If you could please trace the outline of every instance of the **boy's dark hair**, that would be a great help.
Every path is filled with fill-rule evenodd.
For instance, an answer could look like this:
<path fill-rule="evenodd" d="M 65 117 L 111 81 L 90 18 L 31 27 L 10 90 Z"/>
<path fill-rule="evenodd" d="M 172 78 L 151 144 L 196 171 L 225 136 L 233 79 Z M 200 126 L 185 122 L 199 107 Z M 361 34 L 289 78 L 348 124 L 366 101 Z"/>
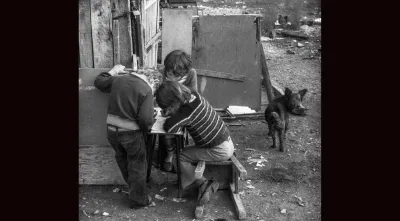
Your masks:
<path fill-rule="evenodd" d="M 181 104 L 185 103 L 190 100 L 191 96 L 191 92 L 190 91 L 187 87 L 183 85 L 178 82 L 169 80 L 165 80 L 159 87 L 156 92 L 155 97 L 156 95 L 156 101 L 159 107 L 163 109 L 164 109 L 173 105 Z"/>
<path fill-rule="evenodd" d="M 166 73 L 171 72 L 176 76 L 182 77 L 183 76 L 187 74 L 192 67 L 192 61 L 189 55 L 183 51 L 181 50 L 174 50 L 167 55 L 164 60 L 164 67 L 165 65 L 164 71 L 164 75 L 166 75 Z"/>

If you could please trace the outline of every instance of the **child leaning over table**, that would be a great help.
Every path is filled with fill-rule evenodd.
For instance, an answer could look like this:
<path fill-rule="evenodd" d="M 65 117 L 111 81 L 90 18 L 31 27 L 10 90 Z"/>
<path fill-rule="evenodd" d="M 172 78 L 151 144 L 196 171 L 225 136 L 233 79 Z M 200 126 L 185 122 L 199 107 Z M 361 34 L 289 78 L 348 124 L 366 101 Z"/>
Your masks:
<path fill-rule="evenodd" d="M 209 201 L 211 193 L 217 191 L 219 186 L 218 181 L 208 180 L 203 176 L 200 180 L 195 178 L 195 170 L 196 166 L 191 164 L 201 161 L 226 161 L 233 155 L 234 149 L 234 145 L 231 139 L 229 130 L 221 118 L 207 101 L 199 93 L 195 92 L 191 93 L 189 89 L 183 85 L 175 81 L 166 80 L 160 86 L 156 92 L 156 102 L 162 110 L 162 114 L 170 117 L 165 120 L 164 129 L 168 132 L 173 133 L 177 132 L 182 127 L 186 127 L 193 139 L 196 145 L 187 147 L 180 152 L 180 160 L 181 180 L 183 188 L 187 187 L 192 184 L 194 186 L 199 186 L 198 206 L 202 206 Z M 173 162 L 176 169 L 176 155 Z"/>
<path fill-rule="evenodd" d="M 176 81 L 184 85 L 192 92 L 197 92 L 197 75 L 196 70 L 192 68 L 192 60 L 188 54 L 181 50 L 174 50 L 167 55 L 164 60 L 164 69 L 163 74 L 165 81 L 166 79 Z M 174 138 L 170 135 L 166 135 L 159 138 L 164 139 L 167 152 L 167 155 L 164 161 L 163 167 L 165 171 L 172 171 L 172 162 L 173 152 L 175 148 L 175 144 L 172 138 Z"/>

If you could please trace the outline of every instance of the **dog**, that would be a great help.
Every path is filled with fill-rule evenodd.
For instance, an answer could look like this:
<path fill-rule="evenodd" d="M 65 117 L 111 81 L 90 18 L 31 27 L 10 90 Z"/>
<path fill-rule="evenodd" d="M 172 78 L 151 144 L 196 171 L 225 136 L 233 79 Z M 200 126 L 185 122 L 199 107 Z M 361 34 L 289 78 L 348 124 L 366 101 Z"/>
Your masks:
<path fill-rule="evenodd" d="M 285 88 L 285 93 L 284 95 L 274 99 L 271 103 L 269 103 L 265 111 L 265 119 L 268 124 L 269 131 L 268 135 L 272 137 L 273 143 L 272 148 L 276 148 L 276 133 L 278 133 L 280 142 L 279 149 L 283 153 L 285 148 L 284 140 L 286 136 L 286 133 L 289 128 L 289 113 L 297 115 L 305 116 L 307 108 L 305 108 L 302 104 L 303 99 L 308 90 L 306 89 L 301 90 L 294 94 L 289 88 Z"/>

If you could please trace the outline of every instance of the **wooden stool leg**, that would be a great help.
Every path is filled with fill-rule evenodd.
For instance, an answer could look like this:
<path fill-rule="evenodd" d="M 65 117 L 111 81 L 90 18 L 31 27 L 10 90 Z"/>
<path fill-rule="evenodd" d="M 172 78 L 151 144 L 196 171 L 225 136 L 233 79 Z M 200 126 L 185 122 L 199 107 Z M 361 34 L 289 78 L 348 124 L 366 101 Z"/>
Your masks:
<path fill-rule="evenodd" d="M 233 183 L 231 183 L 230 186 L 230 190 L 234 203 L 237 214 L 239 219 L 246 219 L 246 212 L 241 200 L 241 199 L 238 193 L 235 193 L 234 187 L 235 188 Z"/>
<path fill-rule="evenodd" d="M 232 157 L 231 160 L 233 160 L 234 164 L 232 166 L 232 182 L 230 185 L 230 190 L 232 198 L 233 199 L 236 211 L 237 214 L 239 219 L 246 219 L 246 212 L 241 200 L 239 193 L 239 189 L 238 185 L 239 177 L 238 171 L 243 168 L 237 169 L 237 167 L 241 167 L 241 163 L 240 166 L 235 166 L 235 161 L 237 165 L 238 163 L 235 157 Z M 245 175 L 243 173 L 243 177 L 247 175 L 247 171 Z"/>

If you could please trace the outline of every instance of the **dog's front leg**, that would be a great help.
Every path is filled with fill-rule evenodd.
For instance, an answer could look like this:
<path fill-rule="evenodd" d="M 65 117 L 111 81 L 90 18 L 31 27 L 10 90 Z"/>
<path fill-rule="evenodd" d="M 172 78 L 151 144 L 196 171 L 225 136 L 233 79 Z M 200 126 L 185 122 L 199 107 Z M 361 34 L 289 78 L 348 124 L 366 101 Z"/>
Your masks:
<path fill-rule="evenodd" d="M 285 124 L 284 133 L 284 137 L 282 138 L 286 139 L 286 133 L 289 128 L 289 116 L 287 113 L 285 116 Z"/>
<path fill-rule="evenodd" d="M 273 143 L 271 147 L 272 148 L 276 148 L 276 131 L 275 130 L 271 130 L 272 135 L 272 139 Z"/>
<path fill-rule="evenodd" d="M 284 152 L 284 145 L 285 147 L 284 142 L 284 129 L 280 129 L 279 131 L 278 129 L 278 133 L 280 145 L 278 146 L 280 146 L 279 149 L 281 152 Z"/>
<path fill-rule="evenodd" d="M 269 133 L 268 131 L 268 136 L 271 136 L 272 138 L 273 134 L 272 123 L 269 121 L 267 121 L 268 125 Z"/>

